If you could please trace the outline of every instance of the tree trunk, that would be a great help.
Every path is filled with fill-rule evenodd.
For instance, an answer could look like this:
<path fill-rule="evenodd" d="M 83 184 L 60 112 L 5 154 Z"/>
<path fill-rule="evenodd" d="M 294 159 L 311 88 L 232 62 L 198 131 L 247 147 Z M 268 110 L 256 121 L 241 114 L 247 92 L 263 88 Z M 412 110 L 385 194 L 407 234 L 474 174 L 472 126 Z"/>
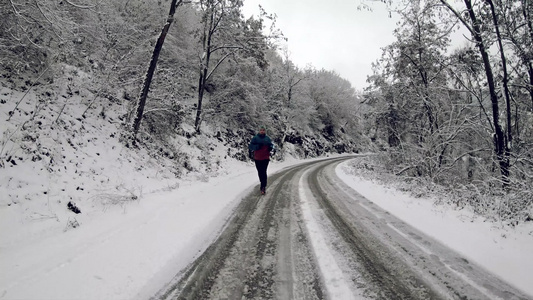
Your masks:
<path fill-rule="evenodd" d="M 512 132 L 511 104 L 510 93 L 508 83 L 509 79 L 507 67 L 507 62 L 502 41 L 502 39 L 499 27 L 500 27 L 497 14 L 492 0 L 486 0 L 489 5 L 490 5 L 492 17 L 497 37 L 497 41 L 500 52 L 501 57 L 501 61 L 503 72 L 503 83 L 506 106 L 506 122 L 507 134 L 505 137 L 505 146 L 503 155 L 502 160 L 504 161 L 499 163 L 501 166 L 503 162 L 503 167 L 502 172 L 504 183 L 506 186 L 509 182 L 509 176 L 510 172 L 509 168 L 510 164 L 510 153 L 511 155 L 513 137 Z"/>
<path fill-rule="evenodd" d="M 199 134 L 200 130 L 202 113 L 202 105 L 205 88 L 207 75 L 207 68 L 204 68 L 201 72 L 200 74 L 198 86 L 197 111 L 195 121 L 195 129 Z"/>
<path fill-rule="evenodd" d="M 215 7 L 210 7 L 208 11 L 209 11 L 209 24 L 205 24 L 203 36 L 202 40 L 203 44 L 203 54 L 202 58 L 200 75 L 199 79 L 198 88 L 197 111 L 195 121 L 195 128 L 196 132 L 200 132 L 202 113 L 202 105 L 205 88 L 208 77 L 208 73 L 211 53 L 212 53 L 211 44 L 214 32 L 215 27 L 214 17 L 215 11 Z"/>
<path fill-rule="evenodd" d="M 531 110 L 533 113 L 533 65 L 530 60 L 528 63 L 527 61 L 527 66 L 529 78 L 529 84 L 528 89 L 527 89 L 530 95 L 531 103 Z"/>
<path fill-rule="evenodd" d="M 526 1 L 522 1 L 522 12 L 524 19 L 527 24 L 527 29 L 529 34 L 530 42 L 533 42 L 533 29 L 532 16 L 530 12 L 530 9 L 533 5 L 530 1 L 524 0 Z M 524 58 L 528 69 L 529 79 L 529 85 L 528 89 L 530 96 L 532 102 L 531 111 L 533 111 L 533 65 L 531 62 L 531 49 L 528 56 Z"/>
<path fill-rule="evenodd" d="M 504 158 L 506 154 L 505 152 L 506 144 L 505 135 L 501 127 L 499 119 L 499 113 L 500 115 L 498 100 L 494 77 L 488 53 L 481 33 L 480 24 L 476 16 L 471 3 L 471 0 L 463 0 L 467 8 L 469 16 L 472 22 L 472 33 L 482 58 L 486 75 L 492 107 L 493 124 L 495 133 L 494 136 L 494 144 L 496 156 L 504 183 L 508 181 L 509 169 L 509 160 Z"/>
<path fill-rule="evenodd" d="M 157 65 L 158 59 L 160 53 L 164 42 L 169 29 L 174 19 L 174 15 L 178 6 L 182 3 L 182 0 L 172 0 L 167 21 L 158 39 L 153 52 L 148 70 L 143 84 L 143 88 L 140 96 L 137 108 L 137 112 L 136 117 L 133 124 L 133 138 L 135 138 L 139 130 L 146 102 L 147 97 L 154 73 Z"/>

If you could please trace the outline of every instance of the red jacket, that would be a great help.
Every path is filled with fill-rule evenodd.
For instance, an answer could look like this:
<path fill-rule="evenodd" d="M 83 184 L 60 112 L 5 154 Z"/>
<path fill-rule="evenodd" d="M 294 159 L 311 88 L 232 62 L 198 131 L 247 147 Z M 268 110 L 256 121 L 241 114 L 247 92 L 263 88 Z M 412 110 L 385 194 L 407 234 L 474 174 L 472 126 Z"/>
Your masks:
<path fill-rule="evenodd" d="M 264 134 L 256 134 L 252 139 L 249 145 L 249 150 L 254 151 L 254 160 L 269 160 L 270 156 L 270 152 L 273 148 L 274 146 L 269 137 Z"/>
<path fill-rule="evenodd" d="M 260 148 L 260 149 L 254 151 L 254 160 L 269 160 L 270 156 L 270 152 L 269 147 L 268 145 L 262 145 Z"/>

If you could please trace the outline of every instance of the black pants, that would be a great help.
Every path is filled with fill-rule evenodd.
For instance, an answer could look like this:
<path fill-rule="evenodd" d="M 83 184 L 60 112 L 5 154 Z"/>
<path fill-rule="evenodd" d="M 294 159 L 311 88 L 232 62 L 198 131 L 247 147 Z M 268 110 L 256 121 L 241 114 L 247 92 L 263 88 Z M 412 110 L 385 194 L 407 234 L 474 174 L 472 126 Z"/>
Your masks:
<path fill-rule="evenodd" d="M 269 160 L 256 160 L 255 163 L 259 178 L 261 186 L 261 190 L 265 189 L 267 185 L 267 167 L 268 169 Z"/>

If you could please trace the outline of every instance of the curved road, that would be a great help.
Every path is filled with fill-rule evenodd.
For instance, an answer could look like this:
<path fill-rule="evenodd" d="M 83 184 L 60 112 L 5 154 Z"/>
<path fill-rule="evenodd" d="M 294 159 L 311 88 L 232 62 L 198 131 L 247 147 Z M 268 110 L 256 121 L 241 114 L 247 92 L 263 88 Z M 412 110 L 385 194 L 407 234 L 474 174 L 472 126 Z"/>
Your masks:
<path fill-rule="evenodd" d="M 270 176 L 267 194 L 262 196 L 254 191 L 242 200 L 216 241 L 185 270 L 176 275 L 175 279 L 157 294 L 152 299 L 528 299 L 528 297 L 439 243 L 379 208 L 346 185 L 335 174 L 335 168 L 339 163 L 355 157 L 344 157 L 311 162 L 289 168 Z"/>

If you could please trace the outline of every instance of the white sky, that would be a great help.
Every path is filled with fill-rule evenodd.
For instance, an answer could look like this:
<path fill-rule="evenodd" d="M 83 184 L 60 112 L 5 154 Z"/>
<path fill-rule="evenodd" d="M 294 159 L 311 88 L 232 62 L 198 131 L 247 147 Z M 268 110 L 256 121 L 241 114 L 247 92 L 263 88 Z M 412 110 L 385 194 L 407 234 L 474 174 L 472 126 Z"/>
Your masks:
<path fill-rule="evenodd" d="M 342 77 L 349 80 L 355 88 L 361 90 L 366 86 L 366 77 L 371 74 L 371 63 L 376 61 L 382 54 L 381 48 L 393 42 L 392 32 L 395 27 L 395 20 L 388 17 L 388 14 L 384 5 L 379 3 L 373 3 L 373 12 L 356 10 L 360 0 L 333 0 L 329 1 L 317 0 L 270 0 L 266 1 L 254 0 L 245 0 L 243 12 L 247 17 L 253 14 L 257 15 L 259 11 L 258 7 L 259 3 L 268 13 L 277 14 L 277 26 L 288 39 L 288 47 L 291 54 L 290 59 L 299 67 L 304 68 L 308 63 L 319 69 L 334 70 Z"/>

